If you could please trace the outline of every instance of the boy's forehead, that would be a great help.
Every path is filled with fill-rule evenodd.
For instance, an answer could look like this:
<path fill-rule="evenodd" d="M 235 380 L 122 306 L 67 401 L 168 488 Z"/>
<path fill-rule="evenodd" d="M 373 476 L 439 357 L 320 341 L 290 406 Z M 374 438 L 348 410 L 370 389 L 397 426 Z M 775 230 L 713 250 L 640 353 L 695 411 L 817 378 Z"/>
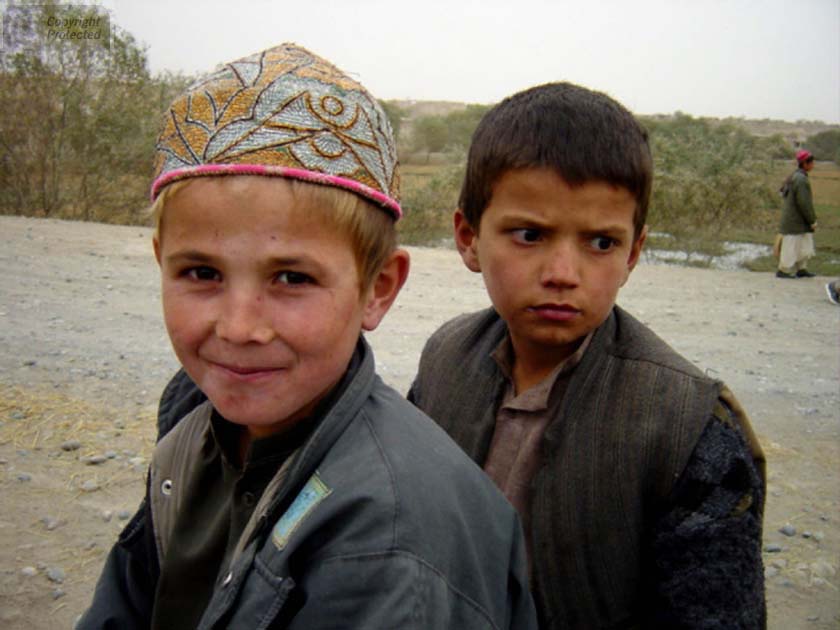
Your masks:
<path fill-rule="evenodd" d="M 277 178 L 243 175 L 212 175 L 183 180 L 183 184 L 180 190 L 186 192 L 193 198 L 210 200 L 221 191 L 226 194 L 245 197 L 252 197 L 256 194 L 266 193 L 281 197 L 291 195 L 291 183 L 283 178 Z"/>
<path fill-rule="evenodd" d="M 293 212 L 299 209 L 307 209 L 315 202 L 326 211 L 331 204 L 329 197 L 332 191 L 316 184 L 291 180 L 287 178 L 250 175 L 214 175 L 191 178 L 175 184 L 178 188 L 172 196 L 172 200 L 183 198 L 194 204 L 201 206 L 223 202 L 243 209 L 263 209 L 278 213 L 285 212 Z"/>
<path fill-rule="evenodd" d="M 329 218 L 333 212 L 328 195 L 320 194 L 316 184 L 296 184 L 283 178 L 252 176 L 214 176 L 194 178 L 183 182 L 183 186 L 173 194 L 166 204 L 161 228 L 167 224 L 167 218 L 179 217 L 181 224 L 185 222 L 197 226 L 211 226 L 218 230 L 245 232 L 251 229 L 260 230 L 272 225 L 275 229 L 330 233 L 340 232 Z"/>
<path fill-rule="evenodd" d="M 624 186 L 600 179 L 579 180 L 571 179 L 559 170 L 548 166 L 533 166 L 528 167 L 505 169 L 492 181 L 490 204 L 493 197 L 500 194 L 531 193 L 544 193 L 548 194 L 551 190 L 559 188 L 575 191 L 582 191 L 596 189 L 610 190 L 614 192 L 617 198 L 629 197 L 635 199 L 632 192 Z"/>
<path fill-rule="evenodd" d="M 561 220 L 573 210 L 589 208 L 608 212 L 618 222 L 633 223 L 636 205 L 636 200 L 630 191 L 623 187 L 600 180 L 570 182 L 554 169 L 542 166 L 506 170 L 493 184 L 491 197 L 485 212 L 489 209 L 495 209 L 506 214 L 530 214 L 539 215 L 547 219 Z"/>

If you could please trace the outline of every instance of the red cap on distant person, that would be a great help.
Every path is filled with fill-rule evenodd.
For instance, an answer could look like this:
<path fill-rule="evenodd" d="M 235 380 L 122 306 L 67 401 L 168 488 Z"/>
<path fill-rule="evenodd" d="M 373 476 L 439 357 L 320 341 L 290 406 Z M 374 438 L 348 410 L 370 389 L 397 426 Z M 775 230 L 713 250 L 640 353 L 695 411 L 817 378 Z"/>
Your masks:
<path fill-rule="evenodd" d="M 797 162 L 803 162 L 814 156 L 808 151 L 803 149 L 796 152 L 796 158 Z"/>

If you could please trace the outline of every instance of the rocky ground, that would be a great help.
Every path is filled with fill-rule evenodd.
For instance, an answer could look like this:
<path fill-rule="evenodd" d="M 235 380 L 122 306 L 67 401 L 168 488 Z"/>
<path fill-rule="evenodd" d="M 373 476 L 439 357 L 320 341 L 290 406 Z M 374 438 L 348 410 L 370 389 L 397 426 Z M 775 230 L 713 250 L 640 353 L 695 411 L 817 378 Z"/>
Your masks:
<path fill-rule="evenodd" d="M 158 394 L 176 366 L 161 323 L 157 279 L 148 229 L 5 217 L 0 217 L 0 502 L 0 628 L 11 629 L 69 628 L 87 603 L 108 549 L 139 501 L 154 436 L 154 412 Z M 783 281 L 766 274 L 641 265 L 618 300 L 708 373 L 727 381 L 749 411 L 768 457 L 769 482 L 764 543 L 770 629 L 840 628 L 840 393 L 838 389 L 840 309 L 825 300 L 824 279 Z M 381 328 L 370 336 L 381 376 L 404 393 L 410 382 L 423 341 L 439 324 L 459 312 L 481 308 L 488 303 L 479 277 L 465 271 L 452 250 L 412 248 L 413 270 L 406 288 Z"/>

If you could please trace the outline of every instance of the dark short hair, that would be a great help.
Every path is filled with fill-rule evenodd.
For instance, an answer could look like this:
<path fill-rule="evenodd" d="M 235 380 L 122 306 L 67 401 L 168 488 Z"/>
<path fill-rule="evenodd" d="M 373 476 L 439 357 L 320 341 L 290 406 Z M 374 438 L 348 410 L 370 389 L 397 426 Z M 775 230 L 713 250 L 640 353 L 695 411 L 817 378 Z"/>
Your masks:
<path fill-rule="evenodd" d="M 469 224 L 479 231 L 482 213 L 490 203 L 493 187 L 504 174 L 510 170 L 528 168 L 552 168 L 571 186 L 600 181 L 627 189 L 636 200 L 634 223 L 636 237 L 640 234 L 646 220 L 651 190 L 653 168 L 647 132 L 628 110 L 608 96 L 571 83 L 561 82 L 536 86 L 510 96 L 487 112 L 474 132 L 468 155 L 466 171 L 460 195 L 459 206 Z"/>

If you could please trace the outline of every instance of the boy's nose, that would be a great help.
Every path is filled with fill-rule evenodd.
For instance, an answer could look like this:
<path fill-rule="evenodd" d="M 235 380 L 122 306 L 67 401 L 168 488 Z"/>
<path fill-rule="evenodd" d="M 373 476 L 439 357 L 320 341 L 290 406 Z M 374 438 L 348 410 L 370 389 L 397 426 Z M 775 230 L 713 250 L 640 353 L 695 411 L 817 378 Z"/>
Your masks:
<path fill-rule="evenodd" d="M 558 243 L 547 252 L 541 271 L 541 281 L 544 286 L 553 287 L 574 287 L 580 283 L 580 270 L 578 253 L 572 243 Z"/>
<path fill-rule="evenodd" d="M 268 316 L 264 296 L 245 291 L 231 292 L 225 298 L 216 323 L 216 333 L 218 337 L 233 344 L 244 344 L 251 343 L 268 344 L 274 337 L 274 329 Z"/>

